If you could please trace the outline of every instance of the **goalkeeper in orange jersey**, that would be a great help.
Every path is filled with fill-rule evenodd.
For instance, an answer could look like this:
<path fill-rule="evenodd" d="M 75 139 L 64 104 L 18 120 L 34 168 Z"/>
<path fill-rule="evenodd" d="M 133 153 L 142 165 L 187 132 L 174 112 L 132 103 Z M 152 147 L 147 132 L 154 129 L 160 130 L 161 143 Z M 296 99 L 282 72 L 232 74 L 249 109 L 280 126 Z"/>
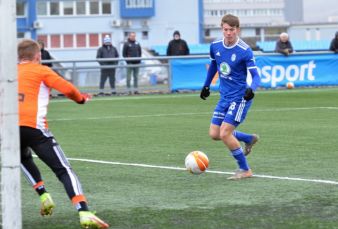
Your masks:
<path fill-rule="evenodd" d="M 80 223 L 83 228 L 108 228 L 109 226 L 88 209 L 87 201 L 83 193 L 80 182 L 69 163 L 63 151 L 51 132 L 49 131 L 46 118 L 49 99 L 51 89 L 58 90 L 70 99 L 80 104 L 86 103 L 91 97 L 89 94 L 82 94 L 70 83 L 59 76 L 51 69 L 40 64 L 41 56 L 39 45 L 34 40 L 24 39 L 18 45 L 18 85 L 19 107 L 20 142 L 21 146 L 21 167 L 25 176 L 39 195 L 41 203 L 41 215 L 51 215 L 55 206 L 50 194 L 47 192 L 39 170 L 33 160 L 31 150 L 51 169 L 63 184 L 68 196 L 78 211 L 80 219 Z"/>

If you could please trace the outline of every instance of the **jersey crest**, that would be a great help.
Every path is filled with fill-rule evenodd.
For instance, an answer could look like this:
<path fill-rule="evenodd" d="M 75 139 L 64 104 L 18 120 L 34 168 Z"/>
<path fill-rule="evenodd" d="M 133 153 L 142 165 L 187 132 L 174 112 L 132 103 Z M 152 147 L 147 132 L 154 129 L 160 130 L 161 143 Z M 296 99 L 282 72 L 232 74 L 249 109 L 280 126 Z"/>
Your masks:
<path fill-rule="evenodd" d="M 236 53 L 232 54 L 231 59 L 231 60 L 233 63 L 236 59 L 236 54 L 234 54 Z"/>

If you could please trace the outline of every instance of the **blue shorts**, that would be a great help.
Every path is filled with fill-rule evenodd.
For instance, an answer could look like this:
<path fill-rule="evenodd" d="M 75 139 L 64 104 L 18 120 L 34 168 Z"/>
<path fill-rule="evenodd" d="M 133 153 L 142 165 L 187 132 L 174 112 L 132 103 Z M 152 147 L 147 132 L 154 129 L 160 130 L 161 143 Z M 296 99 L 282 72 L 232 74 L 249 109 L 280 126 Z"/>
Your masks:
<path fill-rule="evenodd" d="M 252 100 L 248 101 L 245 100 L 241 98 L 239 99 L 235 99 L 231 101 L 229 101 L 219 100 L 218 104 L 217 104 L 212 117 L 211 122 L 212 124 L 220 126 L 221 126 L 223 121 L 230 124 L 236 127 L 242 122 L 243 122 L 252 103 Z"/>

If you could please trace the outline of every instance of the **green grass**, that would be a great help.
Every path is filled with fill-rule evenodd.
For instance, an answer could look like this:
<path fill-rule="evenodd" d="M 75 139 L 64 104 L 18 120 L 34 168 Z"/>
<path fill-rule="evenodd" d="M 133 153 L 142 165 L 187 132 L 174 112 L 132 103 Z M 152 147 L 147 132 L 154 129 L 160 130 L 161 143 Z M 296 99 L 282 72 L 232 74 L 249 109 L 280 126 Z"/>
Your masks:
<path fill-rule="evenodd" d="M 80 179 L 91 208 L 114 228 L 258 228 L 305 228 L 338 228 L 338 185 L 310 182 L 256 177 L 238 182 L 226 180 L 227 174 L 206 173 L 198 176 L 192 175 L 185 171 L 122 165 L 102 164 L 77 161 L 70 161 Z M 192 150 L 200 150 L 206 153 L 210 160 L 210 170 L 232 172 L 236 167 L 235 162 L 221 142 L 214 142 L 208 136 L 209 121 L 218 97 L 215 92 L 207 101 L 202 101 L 197 94 L 186 94 L 98 98 L 83 106 L 64 100 L 52 100 L 49 110 L 50 128 L 68 157 L 115 162 L 133 163 L 177 167 L 184 167 L 184 157 Z M 338 159 L 338 88 L 323 88 L 321 89 L 304 89 L 259 91 L 245 122 L 239 127 L 241 131 L 258 133 L 262 138 L 248 159 L 255 174 L 310 179 L 338 181 L 337 163 Z M 57 205 L 53 216 L 44 218 L 39 215 L 39 198 L 23 178 L 22 184 L 23 208 L 23 224 L 25 229 L 79 228 L 77 213 L 68 199 L 62 186 L 52 172 L 37 159 L 35 159 L 42 172 L 48 190 L 52 195 Z"/>

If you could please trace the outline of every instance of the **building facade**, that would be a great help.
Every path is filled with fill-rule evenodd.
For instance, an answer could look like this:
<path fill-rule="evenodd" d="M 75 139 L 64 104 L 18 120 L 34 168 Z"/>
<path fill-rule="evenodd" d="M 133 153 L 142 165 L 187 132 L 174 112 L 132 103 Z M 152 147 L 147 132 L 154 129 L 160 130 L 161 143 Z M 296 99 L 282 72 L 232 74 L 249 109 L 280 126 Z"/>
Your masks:
<path fill-rule="evenodd" d="M 28 37 L 45 41 L 46 48 L 50 50 L 59 58 L 91 58 L 95 56 L 96 49 L 102 44 L 102 40 L 105 35 L 110 35 L 115 46 L 119 47 L 125 40 L 129 32 L 134 31 L 142 47 L 146 48 L 155 45 L 168 43 L 174 31 L 179 30 L 184 38 L 188 43 L 197 44 L 203 41 L 203 0 L 169 0 L 79 0 L 75 1 L 71 0 L 21 0 L 17 2 L 18 20 L 18 36 L 21 38 Z M 77 52 L 82 51 L 78 57 L 73 57 L 75 48 Z"/>
<path fill-rule="evenodd" d="M 165 46 L 171 38 L 174 31 L 179 30 L 183 38 L 190 44 L 196 44 L 207 43 L 222 36 L 220 29 L 220 21 L 222 16 L 229 13 L 239 16 L 241 23 L 241 35 L 253 48 L 257 41 L 275 41 L 281 32 L 290 32 L 291 38 L 296 40 L 331 39 L 334 32 L 335 21 L 328 26 L 324 22 L 318 23 L 306 23 L 311 13 L 309 6 L 309 1 L 297 0 L 159 0 L 31 0 L 17 0 L 18 30 L 18 37 L 30 37 L 45 40 L 46 48 L 52 51 L 57 58 L 92 58 L 97 48 L 101 45 L 103 37 L 108 34 L 112 37 L 113 44 L 118 47 L 124 42 L 128 33 L 132 31 L 136 32 L 137 39 L 145 49 L 158 45 Z M 326 17 L 334 21 L 334 13 L 330 12 Z M 74 57 L 74 50 L 81 55 Z"/>
<path fill-rule="evenodd" d="M 334 27 L 338 21 L 334 22 L 335 17 L 338 17 L 338 12 L 334 6 L 336 6 L 336 1 L 330 0 L 320 3 L 319 1 L 311 0 L 204 0 L 204 26 L 205 38 L 210 41 L 222 35 L 220 29 L 220 22 L 222 16 L 229 13 L 239 16 L 241 23 L 241 35 L 252 47 L 258 41 L 262 42 L 267 41 L 275 41 L 281 32 L 286 32 L 290 33 L 292 39 L 301 40 L 310 40 L 331 39 L 335 31 Z M 314 21 L 317 17 L 310 17 L 316 14 L 321 14 L 325 20 L 319 21 Z M 322 11 L 318 11 L 318 7 L 321 7 Z"/>
<path fill-rule="evenodd" d="M 207 40 L 211 40 L 220 35 L 220 25 L 221 17 L 226 14 L 232 14 L 237 16 L 240 18 L 241 28 L 241 36 L 248 39 L 246 41 L 250 43 L 249 37 L 251 39 L 252 46 L 257 41 L 262 41 L 271 39 L 275 40 L 278 35 L 283 31 L 285 31 L 289 24 L 286 19 L 285 14 L 287 7 L 285 0 L 204 0 L 204 9 L 205 14 L 204 18 L 205 26 L 205 36 Z"/>

